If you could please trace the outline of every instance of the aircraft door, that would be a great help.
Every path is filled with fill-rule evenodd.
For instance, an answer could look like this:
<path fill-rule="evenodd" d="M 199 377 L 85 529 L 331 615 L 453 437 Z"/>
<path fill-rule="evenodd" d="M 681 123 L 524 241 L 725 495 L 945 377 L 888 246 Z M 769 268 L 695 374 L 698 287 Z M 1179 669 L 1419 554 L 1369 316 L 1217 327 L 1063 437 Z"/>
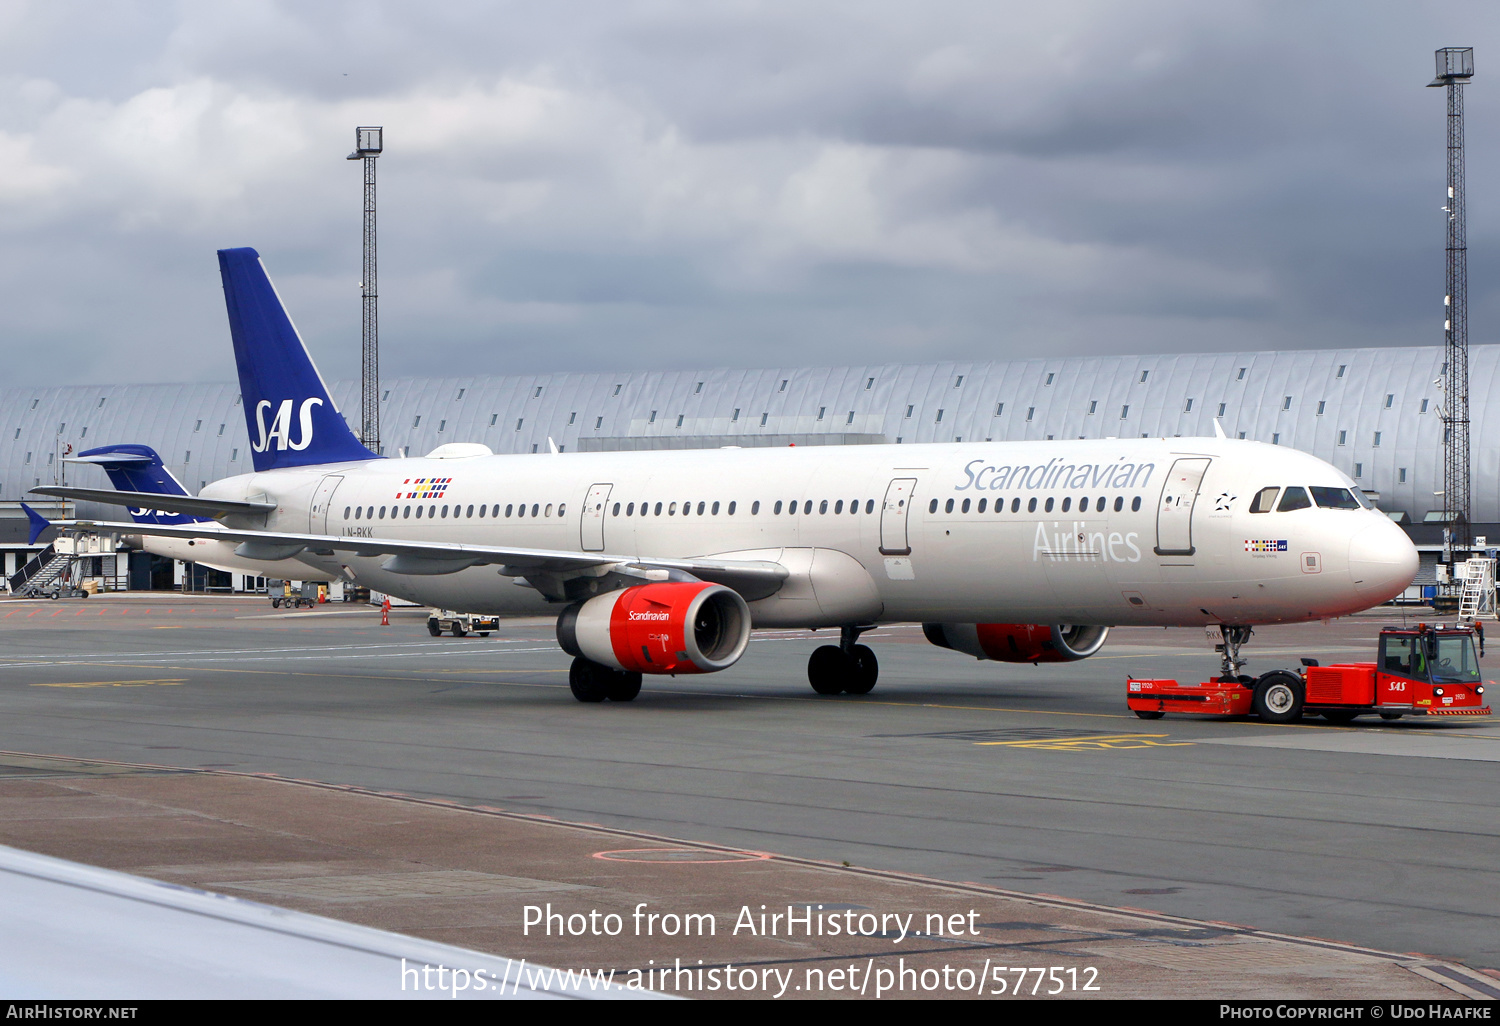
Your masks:
<path fill-rule="evenodd" d="M 906 555 L 911 553 L 908 537 L 908 515 L 917 479 L 892 479 L 889 485 L 882 509 L 880 527 L 881 534 L 879 551 L 885 555 Z"/>
<path fill-rule="evenodd" d="M 309 511 L 309 532 L 327 534 L 329 513 L 332 506 L 334 494 L 344 478 L 339 475 L 328 475 L 323 478 L 312 498 Z"/>
<path fill-rule="evenodd" d="M 1160 556 L 1192 556 L 1195 552 L 1192 536 L 1192 515 L 1201 482 L 1211 460 L 1205 457 L 1175 459 L 1165 480 L 1157 512 L 1157 542 L 1153 552 Z"/>
<path fill-rule="evenodd" d="M 581 527 L 581 546 L 584 551 L 602 551 L 604 547 L 604 524 L 609 498 L 612 488 L 612 483 L 597 483 L 592 485 L 583 504 Z"/>

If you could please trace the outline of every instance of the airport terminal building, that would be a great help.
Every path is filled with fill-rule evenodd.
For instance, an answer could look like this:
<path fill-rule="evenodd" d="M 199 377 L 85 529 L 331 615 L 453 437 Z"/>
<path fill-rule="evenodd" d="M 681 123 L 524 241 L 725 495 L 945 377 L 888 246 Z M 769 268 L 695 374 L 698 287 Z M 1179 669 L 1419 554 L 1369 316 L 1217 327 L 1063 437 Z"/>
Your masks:
<path fill-rule="evenodd" d="M 382 383 L 382 440 L 389 455 L 420 455 L 448 442 L 480 442 L 498 453 L 550 453 L 549 439 L 563 452 L 738 446 L 1002 441 L 1076 438 L 1213 436 L 1216 418 L 1227 435 L 1301 449 L 1339 466 L 1410 531 L 1421 549 L 1436 549 L 1441 531 L 1431 514 L 1442 511 L 1443 348 L 1427 347 L 1034 359 L 981 362 L 745 370 L 724 369 L 436 378 L 393 378 Z M 0 427 L 8 442 L 0 454 L 0 543 L 8 575 L 27 558 L 25 519 L 18 506 L 32 486 L 58 484 L 109 487 L 101 469 L 66 463 L 65 455 L 108 443 L 142 443 L 154 447 L 191 493 L 211 480 L 251 471 L 246 424 L 236 384 L 224 383 L 8 388 L 0 391 Z M 1500 401 L 1491 401 L 1500 371 L 1500 344 L 1471 348 L 1472 517 L 1477 534 L 1500 535 Z M 358 420 L 358 384 L 347 380 L 330 386 L 347 419 Z M 101 552 L 98 575 L 126 585 L 126 559 Z M 120 518 L 122 510 L 81 503 L 78 516 Z M 32 503 L 49 516 L 62 512 L 58 502 Z M 1430 576 L 1435 554 L 1424 551 L 1423 575 Z"/>

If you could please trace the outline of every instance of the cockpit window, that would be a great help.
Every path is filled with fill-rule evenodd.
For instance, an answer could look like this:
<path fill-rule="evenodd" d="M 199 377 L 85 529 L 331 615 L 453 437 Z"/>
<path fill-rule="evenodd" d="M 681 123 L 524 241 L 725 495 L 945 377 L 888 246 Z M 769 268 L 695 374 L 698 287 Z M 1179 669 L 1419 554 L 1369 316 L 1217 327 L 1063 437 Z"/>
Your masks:
<path fill-rule="evenodd" d="M 1275 501 L 1279 491 L 1279 486 L 1269 486 L 1261 489 L 1251 502 L 1249 509 L 1250 513 L 1264 513 L 1272 511 L 1275 506 Z"/>
<path fill-rule="evenodd" d="M 1278 508 L 1279 513 L 1309 508 L 1312 504 L 1304 488 L 1300 486 L 1290 486 L 1285 490 Z"/>
<path fill-rule="evenodd" d="M 1321 508 L 1342 509 L 1354 509 L 1361 508 L 1361 504 L 1347 489 L 1330 487 L 1310 486 L 1309 490 L 1316 505 Z"/>

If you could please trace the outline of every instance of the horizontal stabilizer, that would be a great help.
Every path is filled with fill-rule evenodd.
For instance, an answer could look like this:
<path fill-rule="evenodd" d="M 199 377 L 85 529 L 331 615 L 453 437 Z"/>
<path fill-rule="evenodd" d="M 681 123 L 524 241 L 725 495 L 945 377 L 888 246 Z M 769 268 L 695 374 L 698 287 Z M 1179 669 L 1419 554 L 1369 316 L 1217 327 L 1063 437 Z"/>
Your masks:
<path fill-rule="evenodd" d="M 277 504 L 215 499 L 148 492 L 134 492 L 66 486 L 45 486 L 31 489 L 33 493 L 82 501 L 90 501 L 136 509 L 145 509 L 214 517 L 234 515 L 263 515 L 276 509 Z"/>
<path fill-rule="evenodd" d="M 29 521 L 29 532 L 28 545 L 34 545 L 42 533 L 53 525 L 26 503 L 22 501 L 21 506 Z"/>
<path fill-rule="evenodd" d="M 152 465 L 153 457 L 139 453 L 125 452 L 98 452 L 91 455 L 85 455 L 64 457 L 63 462 L 99 465 L 103 467 L 143 467 Z"/>

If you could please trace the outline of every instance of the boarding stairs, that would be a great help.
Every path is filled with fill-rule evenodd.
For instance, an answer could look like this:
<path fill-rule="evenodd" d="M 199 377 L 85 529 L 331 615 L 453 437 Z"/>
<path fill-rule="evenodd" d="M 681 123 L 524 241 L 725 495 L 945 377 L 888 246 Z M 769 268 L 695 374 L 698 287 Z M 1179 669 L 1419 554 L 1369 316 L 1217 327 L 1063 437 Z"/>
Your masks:
<path fill-rule="evenodd" d="M 1498 619 L 1496 599 L 1496 560 L 1491 558 L 1473 558 L 1458 564 L 1455 568 L 1461 587 L 1458 621 L 1463 622 L 1472 622 L 1485 613 Z"/>
<path fill-rule="evenodd" d="M 11 592 L 26 597 L 39 597 L 51 589 L 61 586 L 62 581 L 68 574 L 77 556 L 70 552 L 59 552 L 50 545 L 8 579 Z"/>

